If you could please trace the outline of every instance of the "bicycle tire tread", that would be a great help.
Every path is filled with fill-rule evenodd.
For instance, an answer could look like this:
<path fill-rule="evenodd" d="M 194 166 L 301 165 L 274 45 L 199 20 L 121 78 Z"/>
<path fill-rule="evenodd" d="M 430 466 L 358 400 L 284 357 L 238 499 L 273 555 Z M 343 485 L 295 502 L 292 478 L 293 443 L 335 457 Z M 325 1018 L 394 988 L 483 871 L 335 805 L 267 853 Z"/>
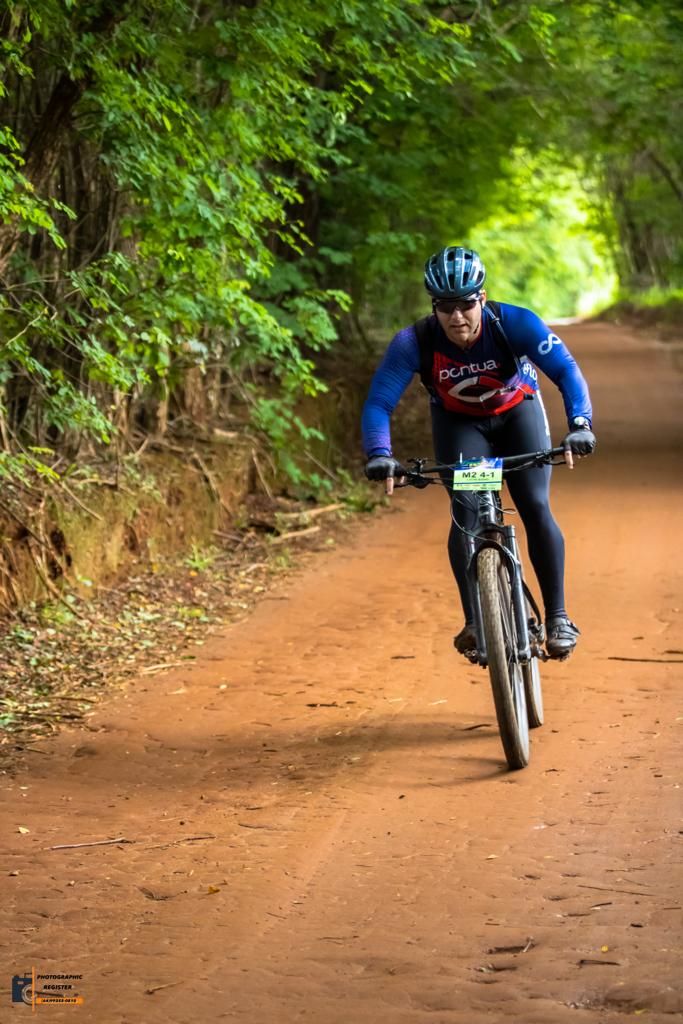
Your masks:
<path fill-rule="evenodd" d="M 489 671 L 500 735 L 508 764 L 512 770 L 524 768 L 529 762 L 528 748 L 522 741 L 514 705 L 505 646 L 499 589 L 500 555 L 494 548 L 484 548 L 478 553 L 477 570 Z"/>

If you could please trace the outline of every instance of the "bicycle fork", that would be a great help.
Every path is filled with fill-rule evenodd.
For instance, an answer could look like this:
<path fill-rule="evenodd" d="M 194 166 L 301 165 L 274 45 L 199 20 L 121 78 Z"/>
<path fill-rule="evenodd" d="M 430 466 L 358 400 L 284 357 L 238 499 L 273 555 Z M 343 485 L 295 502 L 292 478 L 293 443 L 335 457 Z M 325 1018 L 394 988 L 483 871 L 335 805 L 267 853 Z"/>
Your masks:
<path fill-rule="evenodd" d="M 468 573 L 475 628 L 478 641 L 477 662 L 485 667 L 488 662 L 477 574 L 477 556 L 482 547 L 490 546 L 499 550 L 510 578 L 512 604 L 516 630 L 517 650 L 517 657 L 520 663 L 526 664 L 531 659 L 531 649 L 525 597 L 522 582 L 522 568 L 519 558 L 514 525 L 495 526 L 495 531 L 502 535 L 502 543 L 491 540 L 476 543 L 473 537 L 467 536 L 466 541 L 468 557 Z"/>
<path fill-rule="evenodd" d="M 520 663 L 527 664 L 531 657 L 531 651 L 525 597 L 522 584 L 522 571 L 516 539 L 515 529 L 514 525 L 506 525 L 502 527 L 505 540 L 505 548 L 508 555 L 507 562 L 511 575 L 511 592 L 517 639 L 517 651 Z"/>

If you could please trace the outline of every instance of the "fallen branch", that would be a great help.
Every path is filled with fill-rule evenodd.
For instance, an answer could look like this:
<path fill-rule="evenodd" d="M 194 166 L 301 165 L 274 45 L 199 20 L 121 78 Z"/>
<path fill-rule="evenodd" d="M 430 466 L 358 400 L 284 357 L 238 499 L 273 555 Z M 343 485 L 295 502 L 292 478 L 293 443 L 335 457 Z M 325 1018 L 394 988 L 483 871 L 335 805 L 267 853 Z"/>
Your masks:
<path fill-rule="evenodd" d="M 607 660 L 614 660 L 626 662 L 645 663 L 683 664 L 683 659 L 648 658 L 623 657 L 621 656 L 608 656 Z"/>
<path fill-rule="evenodd" d="M 670 897 L 661 894 L 651 893 L 620 889 L 619 888 L 603 887 L 580 884 L 578 884 L 578 887 L 603 892 L 614 892 L 641 896 L 645 896 L 666 899 Z"/>
<path fill-rule="evenodd" d="M 219 529 L 215 529 L 211 532 L 221 538 L 231 540 L 239 543 L 244 540 L 244 535 L 230 533 Z"/>
<path fill-rule="evenodd" d="M 132 490 L 123 484 L 118 480 L 106 480 L 96 477 L 88 477 L 86 478 L 79 478 L 79 484 L 83 486 L 93 485 L 108 488 L 112 490 L 119 490 L 130 495 L 135 494 Z"/>
<path fill-rule="evenodd" d="M 261 467 L 255 451 L 252 450 L 252 459 L 260 481 L 268 498 L 271 502 L 274 500 L 272 491 L 266 479 Z"/>
<path fill-rule="evenodd" d="M 223 500 L 217 483 L 215 477 L 198 452 L 193 451 L 192 456 L 202 473 L 208 485 L 211 494 L 214 499 L 226 513 L 230 514 L 230 510 Z"/>
<path fill-rule="evenodd" d="M 84 843 L 55 845 L 49 848 L 51 850 L 58 850 L 82 848 L 107 845 L 120 844 L 134 844 L 136 840 L 129 840 L 123 837 L 119 837 L 114 839 L 104 840 Z"/>
<path fill-rule="evenodd" d="M 156 672 L 177 667 L 181 667 L 187 663 L 184 662 L 175 662 L 171 663 L 164 663 L 148 666 L 140 670 L 140 674 L 143 675 L 151 674 Z"/>
<path fill-rule="evenodd" d="M 486 951 L 488 955 L 515 954 L 522 954 L 527 952 L 535 946 L 535 942 L 530 938 L 528 938 L 525 944 L 505 946 L 498 946 L 490 948 Z"/>
<path fill-rule="evenodd" d="M 326 466 L 311 453 L 308 449 L 304 449 L 303 454 L 314 464 L 334 481 L 338 481 L 338 475 L 331 470 L 328 466 Z"/>
<path fill-rule="evenodd" d="M 238 822 L 237 824 L 241 827 L 249 829 L 255 829 L 276 830 L 274 831 L 282 830 L 281 827 L 267 824 L 246 823 L 242 823 Z"/>
<path fill-rule="evenodd" d="M 166 450 L 180 455 L 187 456 L 188 452 L 187 448 L 173 444 L 160 437 L 149 439 L 150 448 Z M 142 451 L 148 442 L 146 441 L 136 454 Z"/>
<path fill-rule="evenodd" d="M 509 971 L 515 971 L 519 968 L 515 965 L 500 965 L 489 963 L 484 965 L 473 968 L 474 971 L 485 973 L 495 973 Z"/>
<path fill-rule="evenodd" d="M 302 530 L 287 532 L 271 539 L 271 544 L 275 545 L 290 540 L 296 540 L 302 537 L 309 536 L 320 531 L 320 526 L 313 526 Z"/>
<path fill-rule="evenodd" d="M 104 521 L 102 516 L 91 509 L 82 502 L 67 486 L 62 480 L 58 480 L 57 483 L 58 487 L 64 491 L 78 506 L 92 517 L 99 521 Z"/>
<path fill-rule="evenodd" d="M 218 442 L 220 443 L 231 442 L 236 438 L 244 436 L 244 435 L 237 431 L 229 431 L 218 428 L 214 428 L 210 436 L 206 439 L 202 438 L 197 439 L 207 443 Z"/>
<path fill-rule="evenodd" d="M 258 568 L 262 568 L 267 567 L 268 563 L 266 562 L 256 562 L 252 563 L 244 569 L 239 571 L 241 576 L 245 576 L 250 574 Z"/>
<path fill-rule="evenodd" d="M 175 987 L 182 983 L 182 981 L 177 981 L 177 982 L 154 986 L 149 988 L 145 990 L 145 994 L 151 995 L 157 992 L 171 987 Z"/>
<path fill-rule="evenodd" d="M 336 511 L 345 507 L 344 503 L 338 502 L 326 506 L 300 510 L 292 512 L 279 512 L 278 514 L 282 519 L 313 518 L 331 512 Z"/>
<path fill-rule="evenodd" d="M 144 848 L 150 850 L 163 849 L 167 849 L 172 846 L 187 842 L 192 842 L 213 839 L 217 839 L 216 835 L 211 834 L 209 835 L 204 835 L 189 837 L 185 837 L 168 843 L 155 846 L 146 847 Z"/>

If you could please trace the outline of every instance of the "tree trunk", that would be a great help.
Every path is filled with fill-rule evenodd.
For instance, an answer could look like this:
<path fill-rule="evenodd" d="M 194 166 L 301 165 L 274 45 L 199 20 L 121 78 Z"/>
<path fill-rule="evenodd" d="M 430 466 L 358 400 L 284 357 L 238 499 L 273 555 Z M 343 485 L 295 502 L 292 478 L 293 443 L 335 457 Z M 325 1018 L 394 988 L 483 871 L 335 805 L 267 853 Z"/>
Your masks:
<path fill-rule="evenodd" d="M 56 168 L 64 145 L 70 134 L 72 111 L 92 81 L 92 70 L 88 68 L 76 82 L 65 71 L 58 80 L 24 151 L 22 172 L 32 185 L 35 193 L 39 195 L 45 190 Z M 94 35 L 93 46 L 97 46 L 97 38 L 109 32 L 115 23 L 126 15 L 126 4 L 107 0 L 99 14 L 88 24 L 83 24 L 82 31 Z M 17 245 L 23 229 L 21 223 L 15 218 L 8 223 L 0 226 L 0 278 L 4 275 L 8 263 Z"/>

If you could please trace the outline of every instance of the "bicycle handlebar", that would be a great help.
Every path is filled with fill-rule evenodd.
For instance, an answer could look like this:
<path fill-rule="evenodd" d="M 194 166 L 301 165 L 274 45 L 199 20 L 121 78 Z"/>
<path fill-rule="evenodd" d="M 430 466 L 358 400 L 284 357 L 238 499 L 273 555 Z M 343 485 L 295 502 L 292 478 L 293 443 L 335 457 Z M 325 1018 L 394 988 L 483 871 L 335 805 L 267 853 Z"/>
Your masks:
<path fill-rule="evenodd" d="M 454 471 L 461 463 L 445 464 L 437 463 L 429 465 L 427 459 L 412 459 L 408 461 L 409 468 L 401 466 L 396 470 L 396 479 L 402 478 L 406 482 L 394 484 L 398 487 L 413 486 L 421 489 L 430 484 L 440 483 L 440 475 L 445 471 Z M 552 465 L 565 465 L 565 449 L 561 446 L 553 448 L 511 456 L 502 457 L 503 469 L 503 474 L 519 470 L 547 464 Z M 560 461 L 553 461 L 561 456 Z"/>
<path fill-rule="evenodd" d="M 513 470 L 517 468 L 525 468 L 526 463 L 542 465 L 543 464 L 555 464 L 559 465 L 564 463 L 564 458 L 565 450 L 561 445 L 553 448 L 525 455 L 524 454 L 513 456 L 503 457 L 503 469 Z M 562 460 L 557 463 L 553 463 L 553 459 L 562 455 Z"/>

